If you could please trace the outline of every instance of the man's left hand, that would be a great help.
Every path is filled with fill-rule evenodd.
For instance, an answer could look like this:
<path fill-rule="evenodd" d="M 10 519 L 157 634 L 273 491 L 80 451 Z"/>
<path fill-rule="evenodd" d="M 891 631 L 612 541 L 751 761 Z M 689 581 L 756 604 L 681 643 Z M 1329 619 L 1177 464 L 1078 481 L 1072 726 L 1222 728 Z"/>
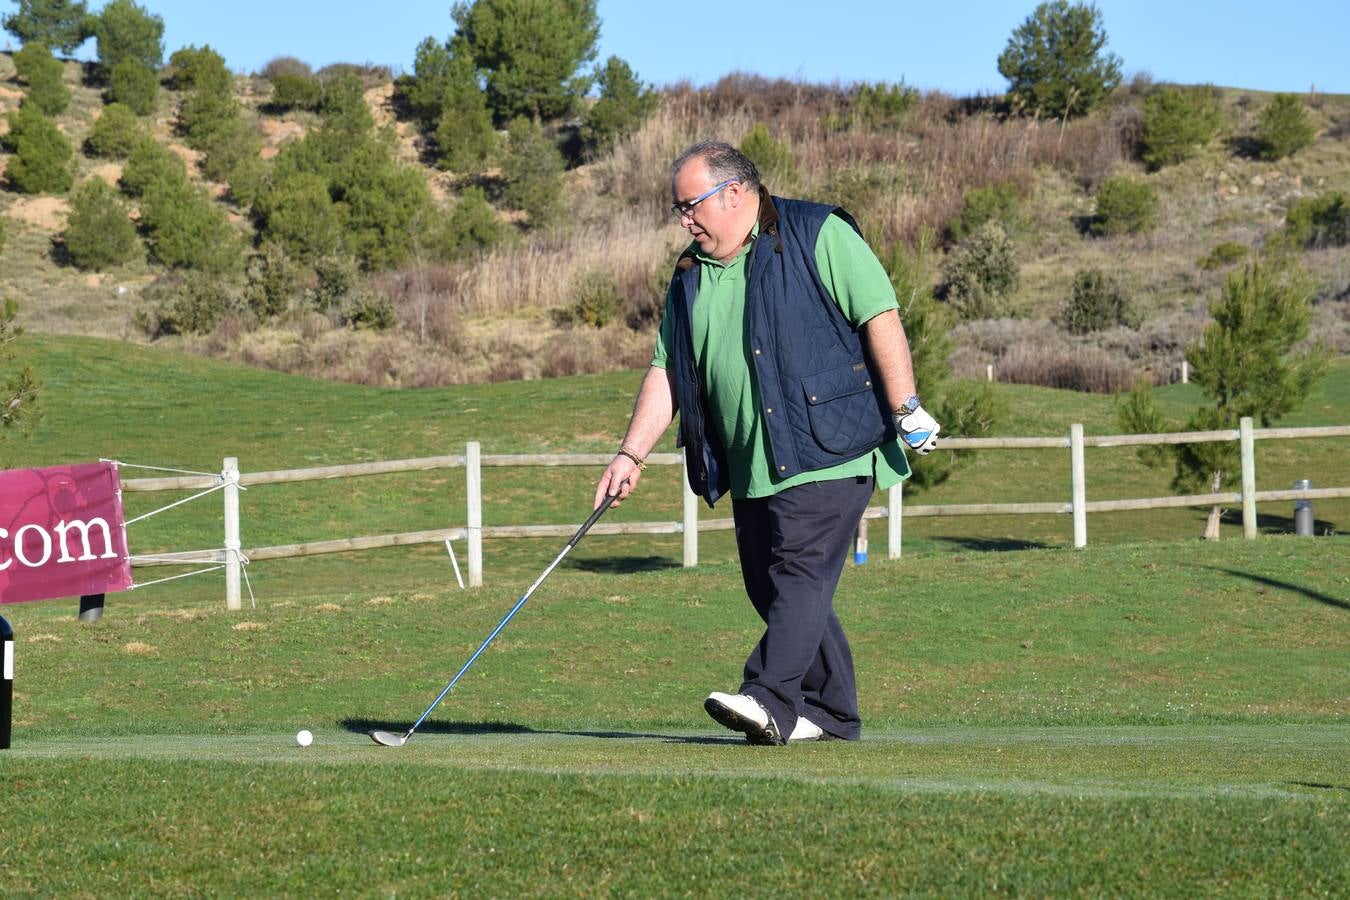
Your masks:
<path fill-rule="evenodd" d="M 921 455 L 926 455 L 936 447 L 940 426 L 936 421 L 920 404 L 911 411 L 903 411 L 895 416 L 895 425 L 907 447 Z"/>

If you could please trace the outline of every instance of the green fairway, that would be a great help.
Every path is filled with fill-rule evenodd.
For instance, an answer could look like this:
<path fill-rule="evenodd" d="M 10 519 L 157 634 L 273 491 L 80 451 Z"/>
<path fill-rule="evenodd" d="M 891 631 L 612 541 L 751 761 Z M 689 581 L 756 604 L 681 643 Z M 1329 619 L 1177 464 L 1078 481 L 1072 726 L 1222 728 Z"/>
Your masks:
<path fill-rule="evenodd" d="M 855 638 L 865 740 L 755 749 L 709 721 L 699 705 L 706 690 L 731 688 L 757 631 L 732 566 L 597 575 L 586 560 L 556 572 L 405 748 L 379 748 L 363 732 L 407 727 L 515 599 L 503 588 L 464 593 L 443 585 L 420 592 L 276 602 L 233 615 L 215 606 L 156 609 L 150 591 L 117 598 L 102 621 L 84 625 L 58 603 L 6 608 L 18 636 L 16 746 L 0 755 L 7 796 L 0 878 L 18 894 L 196 893 L 283 894 L 307 889 L 381 896 L 447 894 L 969 894 L 973 893 L 1327 895 L 1348 873 L 1342 850 L 1350 813 L 1346 598 L 1350 567 L 1344 539 L 1267 538 L 1257 542 L 1170 542 L 1091 549 L 934 557 L 943 564 L 878 563 L 845 571 L 839 610 Z M 316 733 L 311 748 L 294 746 L 300 727 Z"/>
<path fill-rule="evenodd" d="M 887 561 L 874 528 L 872 563 L 845 567 L 837 607 L 854 645 L 865 740 L 757 749 L 712 723 L 700 706 L 708 691 L 733 689 L 761 626 L 746 602 L 727 533 L 707 535 L 698 569 L 679 569 L 679 536 L 590 536 L 571 553 L 404 748 L 380 748 L 364 732 L 408 728 L 561 547 L 562 539 L 488 542 L 485 588 L 460 591 L 443 548 L 435 545 L 251 564 L 257 606 L 226 612 L 218 573 L 109 596 L 100 622 L 78 622 L 74 598 L 3 607 L 16 632 L 14 747 L 0 753 L 0 892 L 6 896 L 289 895 L 312 891 L 370 896 L 510 895 L 1154 895 L 1323 896 L 1344 891 L 1350 812 L 1350 540 L 1341 535 L 1345 503 L 1318 502 L 1318 520 L 1336 535 L 1295 539 L 1266 511 L 1260 539 L 1196 540 L 1204 511 L 1093 517 L 1088 548 L 1069 550 L 1067 517 L 906 521 L 905 557 Z M 111 458 L 211 471 L 228 454 L 254 470 L 448 453 L 479 439 L 487 452 L 594 452 L 612 447 L 628 413 L 634 374 L 404 393 L 331 385 L 92 341 L 44 337 L 38 344 L 49 418 L 31 442 L 6 444 L 12 466 Z M 246 546 L 462 523 L 462 471 L 250 489 L 244 496 Z M 490 470 L 484 487 L 487 524 L 580 522 L 595 472 Z M 921 502 L 1027 499 L 1066 486 L 1063 453 L 987 455 Z M 1100 434 L 1112 430 L 1108 400 L 1034 389 L 1007 389 L 1016 413 L 1008 433 L 1047 433 L 1081 420 Z M 1343 439 L 1260 446 L 1260 484 L 1314 466 L 1322 485 L 1350 480 Z M 219 545 L 216 500 L 149 519 L 133 548 Z M 678 472 L 654 470 L 613 521 L 679 518 Z M 1166 492 L 1165 476 L 1104 450 L 1098 470 L 1119 496 Z M 1338 423 L 1350 370 L 1340 365 L 1300 424 Z M 133 514 L 175 497 L 128 494 Z M 315 732 L 312 748 L 294 746 L 299 728 Z"/>
<path fill-rule="evenodd" d="M 12 794 L 0 867 L 8 890 L 24 893 L 288 893 L 306 889 L 376 895 L 467 893 L 767 895 L 782 892 L 832 896 L 909 893 L 1160 894 L 1316 895 L 1335 891 L 1348 872 L 1342 851 L 1347 812 L 1346 729 L 1337 725 L 1190 728 L 926 729 L 880 735 L 855 745 L 832 743 L 776 749 L 748 748 L 705 728 L 690 733 L 433 731 L 398 750 L 382 748 L 347 730 L 320 729 L 314 746 L 301 750 L 284 734 L 202 737 L 140 735 L 98 740 L 42 740 L 6 759 Z"/>

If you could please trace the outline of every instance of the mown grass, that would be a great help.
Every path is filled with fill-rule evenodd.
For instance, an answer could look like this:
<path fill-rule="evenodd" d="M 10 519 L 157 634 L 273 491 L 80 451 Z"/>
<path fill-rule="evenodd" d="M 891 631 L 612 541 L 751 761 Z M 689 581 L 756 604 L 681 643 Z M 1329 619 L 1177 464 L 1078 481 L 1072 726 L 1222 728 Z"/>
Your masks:
<path fill-rule="evenodd" d="M 465 593 L 446 587 L 312 605 L 285 601 L 234 615 L 215 607 L 160 608 L 149 592 L 118 597 L 101 622 L 85 625 L 57 603 L 6 608 L 18 635 L 15 747 L 0 754 L 6 796 L 0 876 L 14 894 L 196 893 L 279 894 L 318 889 L 380 896 L 444 894 L 868 894 L 1327 895 L 1348 873 L 1341 847 L 1350 806 L 1345 658 L 1350 569 L 1343 539 L 1268 538 L 1250 543 L 1172 542 L 906 560 L 847 570 L 838 608 L 854 639 L 866 728 L 864 741 L 754 749 L 706 720 L 699 703 L 706 690 L 730 687 L 758 631 L 732 567 L 606 575 L 586 561 L 559 569 L 404 749 L 377 748 L 361 733 L 370 727 L 406 728 L 515 599 L 505 587 Z M 316 743 L 303 751 L 292 743 L 297 728 L 314 730 Z"/>
<path fill-rule="evenodd" d="M 1093 516 L 1089 548 L 1068 550 L 1068 519 L 907 521 L 904 559 L 882 561 L 880 528 L 873 528 L 873 563 L 845 569 L 837 605 L 855 645 L 865 741 L 754 749 L 708 721 L 700 706 L 706 691 L 732 689 L 760 627 L 747 606 L 726 534 L 706 535 L 699 569 L 679 570 L 679 537 L 592 536 L 578 546 L 404 749 L 376 748 L 365 729 L 408 727 L 559 548 L 563 541 L 489 541 L 485 588 L 459 591 L 442 548 L 434 546 L 251 564 L 257 607 L 225 612 L 218 573 L 110 596 L 101 621 L 79 623 L 73 599 L 4 607 L 17 636 L 14 748 L 0 753 L 0 881 L 7 895 L 290 894 L 315 890 L 382 896 L 448 894 L 817 894 L 1324 895 L 1344 881 L 1350 766 L 1346 765 L 1350 581 L 1346 537 L 1198 541 L 1201 512 L 1130 522 Z M 594 452 L 612 448 L 627 418 L 639 373 L 405 392 L 322 383 L 90 339 L 27 336 L 24 357 L 42 376 L 47 417 L 31 441 L 4 444 L 7 467 L 109 458 L 211 472 L 230 454 L 248 471 L 457 452 L 471 439 L 490 452 Z M 452 471 L 249 490 L 243 497 L 245 546 L 462 523 L 463 473 Z M 592 470 L 486 470 L 486 523 L 578 522 L 590 504 Z M 922 502 L 1024 498 L 1067 489 L 1066 453 L 983 457 Z M 1009 432 L 1114 431 L 1106 398 L 1004 386 L 1014 410 Z M 132 550 L 219 546 L 219 505 L 213 497 L 132 526 Z M 1333 441 L 1259 446 L 1259 481 L 1316 464 L 1318 483 L 1345 483 L 1344 454 Z M 614 519 L 676 519 L 678 472 L 657 469 Z M 1135 496 L 1166 488 L 1125 453 L 1089 457 L 1093 484 Z M 1339 422 L 1349 381 L 1341 364 L 1297 422 Z M 1196 401 L 1190 387 L 1161 392 L 1173 413 Z M 133 514 L 177 496 L 126 494 Z M 1341 508 L 1318 501 L 1319 519 L 1334 524 Z M 297 728 L 316 732 L 313 748 L 294 747 Z M 1034 548 L 1010 553 L 973 552 L 980 546 Z"/>

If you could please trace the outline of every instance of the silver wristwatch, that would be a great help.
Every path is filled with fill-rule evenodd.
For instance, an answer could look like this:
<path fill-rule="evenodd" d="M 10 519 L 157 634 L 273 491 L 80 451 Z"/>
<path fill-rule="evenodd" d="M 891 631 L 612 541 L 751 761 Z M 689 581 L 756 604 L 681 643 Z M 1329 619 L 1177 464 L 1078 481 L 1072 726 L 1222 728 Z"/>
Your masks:
<path fill-rule="evenodd" d="M 906 399 L 901 407 L 894 411 L 894 416 L 897 420 L 911 414 L 921 406 L 920 398 L 915 394 Z"/>

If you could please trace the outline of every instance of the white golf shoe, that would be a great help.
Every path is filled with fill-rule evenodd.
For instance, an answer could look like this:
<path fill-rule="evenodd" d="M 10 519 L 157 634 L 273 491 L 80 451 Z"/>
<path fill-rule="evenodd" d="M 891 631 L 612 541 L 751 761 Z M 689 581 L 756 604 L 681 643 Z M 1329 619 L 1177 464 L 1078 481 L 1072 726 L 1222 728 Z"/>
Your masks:
<path fill-rule="evenodd" d="M 782 745 L 784 741 L 776 724 L 767 710 L 759 701 L 749 695 L 712 692 L 705 701 L 704 706 L 709 715 L 720 724 L 730 729 L 743 732 L 750 743 L 760 745 Z"/>
<path fill-rule="evenodd" d="M 788 739 L 788 743 L 815 741 L 826 739 L 823 729 L 803 716 L 799 716 L 792 732 Z"/>

